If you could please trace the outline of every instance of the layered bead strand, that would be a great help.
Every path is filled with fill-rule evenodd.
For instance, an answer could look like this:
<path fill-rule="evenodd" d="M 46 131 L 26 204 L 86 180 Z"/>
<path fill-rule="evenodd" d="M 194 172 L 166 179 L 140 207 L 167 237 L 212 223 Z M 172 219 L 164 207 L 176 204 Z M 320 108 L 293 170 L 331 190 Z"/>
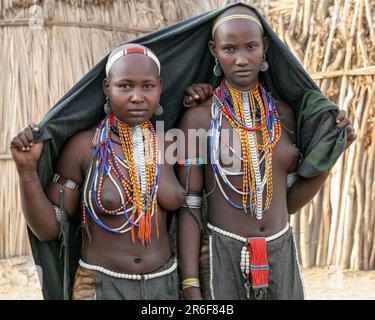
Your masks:
<path fill-rule="evenodd" d="M 263 189 L 261 185 L 261 180 L 262 180 L 259 161 L 260 155 L 258 152 L 258 146 L 256 137 L 256 133 L 253 131 L 247 131 L 248 140 L 250 145 L 251 160 L 252 168 L 250 176 L 252 177 L 252 190 L 256 189 L 255 190 L 255 196 L 253 199 L 252 205 L 255 206 L 255 213 L 257 218 L 260 219 L 262 215 L 263 207 Z M 249 97 L 247 93 L 242 93 L 242 96 L 244 116 L 245 123 L 250 127 L 252 127 L 252 119 L 250 114 Z M 255 181 L 255 186 L 254 183 L 254 179 Z"/>
<path fill-rule="evenodd" d="M 104 119 L 98 126 L 92 143 L 95 154 L 95 158 L 89 169 L 84 188 L 83 215 L 83 224 L 87 223 L 86 212 L 100 226 L 112 233 L 121 233 L 131 232 L 132 241 L 135 242 L 135 228 L 138 228 L 138 237 L 143 244 L 150 243 L 152 219 L 157 212 L 157 191 L 159 183 L 160 167 L 158 144 L 155 131 L 151 123 L 147 121 L 138 126 L 130 126 L 118 120 L 112 113 Z M 120 197 L 121 203 L 120 207 L 112 210 L 106 209 L 102 203 L 101 197 L 103 184 L 105 175 L 109 177 L 110 182 L 114 185 Z M 112 228 L 103 223 L 96 213 L 97 209 L 102 215 L 125 216 L 125 223 L 117 228 Z M 112 143 L 111 136 L 113 130 L 119 135 L 124 158 L 116 153 Z M 157 237 L 158 233 L 157 215 L 155 219 Z M 126 177 L 125 170 L 128 170 L 129 178 Z M 126 199 L 122 196 L 124 191 Z M 94 206 L 93 199 L 95 201 L 96 209 Z M 116 181 L 115 176 L 119 182 Z"/>
<path fill-rule="evenodd" d="M 262 218 L 265 211 L 269 209 L 271 203 L 273 190 L 272 185 L 272 165 L 273 151 L 281 135 L 281 129 L 276 108 L 262 86 L 259 83 L 255 88 L 248 92 L 242 92 L 229 86 L 229 96 L 224 89 L 224 80 L 220 87 L 215 90 L 212 108 L 211 130 L 212 134 L 209 141 L 212 167 L 220 189 L 228 202 L 236 208 L 244 210 L 246 213 L 249 208 L 253 215 L 258 219 Z M 238 172 L 244 177 L 241 191 L 230 183 L 226 170 L 222 168 L 219 159 L 219 144 L 222 119 L 223 115 L 231 127 L 239 133 L 241 145 L 241 156 L 236 155 L 242 162 L 242 172 Z M 242 206 L 235 204 L 226 194 L 221 185 L 220 180 L 224 182 L 233 191 L 242 195 Z"/>

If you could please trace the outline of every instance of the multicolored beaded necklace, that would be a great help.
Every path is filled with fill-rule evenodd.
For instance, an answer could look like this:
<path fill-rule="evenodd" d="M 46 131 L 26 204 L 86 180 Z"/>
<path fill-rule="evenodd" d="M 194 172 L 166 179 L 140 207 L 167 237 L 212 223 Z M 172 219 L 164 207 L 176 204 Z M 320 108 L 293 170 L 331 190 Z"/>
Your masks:
<path fill-rule="evenodd" d="M 211 163 L 217 183 L 226 200 L 234 207 L 247 212 L 248 208 L 257 219 L 263 218 L 263 213 L 269 209 L 272 198 L 273 189 L 272 178 L 272 162 L 274 149 L 281 136 L 281 128 L 276 107 L 260 83 L 253 89 L 248 92 L 243 92 L 231 87 L 227 82 L 228 92 L 224 89 L 224 79 L 220 86 L 214 91 L 212 109 L 212 118 L 210 128 L 211 132 L 209 143 Z M 223 115 L 234 130 L 239 133 L 241 145 L 241 156 L 235 154 L 235 150 L 227 146 L 242 162 L 242 171 L 237 173 L 229 172 L 222 167 L 219 160 L 219 145 Z M 221 184 L 220 179 L 233 191 L 242 195 L 242 205 L 237 204 L 228 197 Z M 228 180 L 227 175 L 243 175 L 242 187 L 235 186 Z M 257 132 L 260 133 L 261 139 L 258 139 Z M 263 195 L 266 189 L 265 202 Z"/>
<path fill-rule="evenodd" d="M 83 224 L 86 228 L 86 211 L 96 223 L 107 231 L 118 234 L 122 234 L 130 231 L 133 243 L 135 239 L 135 228 L 138 228 L 138 237 L 143 245 L 151 242 L 151 234 L 152 218 L 155 217 L 156 235 L 159 237 L 157 213 L 157 195 L 160 173 L 160 156 L 156 134 L 151 122 L 147 121 L 138 126 L 132 126 L 122 122 L 116 118 L 114 114 L 110 114 L 98 124 L 92 143 L 95 156 L 89 170 L 84 189 L 83 212 Z M 102 189 L 105 176 L 108 176 L 115 187 L 121 199 L 121 206 L 112 210 L 106 209 L 102 203 Z M 96 213 L 97 209 L 102 215 L 119 216 L 125 216 L 125 223 L 117 228 L 112 228 L 105 224 Z M 111 137 L 112 132 L 116 132 L 120 139 L 124 158 L 116 154 Z M 125 170 L 128 170 L 129 178 L 125 175 Z M 126 193 L 126 201 L 123 194 L 122 190 Z"/>

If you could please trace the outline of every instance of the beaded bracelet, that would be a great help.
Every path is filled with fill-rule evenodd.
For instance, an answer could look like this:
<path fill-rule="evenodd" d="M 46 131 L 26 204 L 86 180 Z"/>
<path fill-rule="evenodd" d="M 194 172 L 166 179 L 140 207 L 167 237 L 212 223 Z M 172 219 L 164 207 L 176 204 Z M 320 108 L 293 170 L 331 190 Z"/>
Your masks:
<path fill-rule="evenodd" d="M 181 167 L 189 167 L 193 165 L 198 166 L 204 165 L 203 164 L 203 159 L 201 158 L 191 158 L 187 159 L 183 159 L 178 161 L 178 165 Z"/>
<path fill-rule="evenodd" d="M 75 182 L 72 180 L 55 173 L 53 178 L 53 182 L 61 185 L 73 191 L 78 191 L 79 189 L 79 185 Z"/>

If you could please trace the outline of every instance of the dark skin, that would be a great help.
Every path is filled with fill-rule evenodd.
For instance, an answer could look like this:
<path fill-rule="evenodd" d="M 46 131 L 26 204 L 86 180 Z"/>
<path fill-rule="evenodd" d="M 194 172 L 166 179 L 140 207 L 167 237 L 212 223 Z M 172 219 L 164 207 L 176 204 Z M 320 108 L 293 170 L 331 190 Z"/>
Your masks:
<path fill-rule="evenodd" d="M 198 167 L 193 165 L 190 173 L 189 186 L 189 192 L 198 192 L 205 189 L 207 193 L 212 192 L 208 198 L 208 222 L 220 228 L 244 237 L 267 237 L 275 234 L 284 228 L 288 220 L 288 214 L 296 212 L 312 199 L 321 188 L 328 176 L 328 171 L 314 178 L 308 179 L 298 178 L 291 188 L 287 190 L 287 175 L 298 168 L 299 158 L 299 152 L 295 145 L 295 137 L 282 128 L 281 137 L 274 150 L 272 171 L 273 191 L 272 201 L 269 209 L 260 220 L 233 207 L 225 200 L 219 188 L 215 187 L 214 174 L 210 164 Z M 233 87 L 242 91 L 247 91 L 255 87 L 258 81 L 259 68 L 268 46 L 267 40 L 263 37 L 259 27 L 253 21 L 235 19 L 226 22 L 219 27 L 215 34 L 214 40 L 209 42 L 209 47 L 214 57 L 218 59 L 225 76 L 225 80 Z M 199 278 L 200 235 L 197 223 L 187 209 L 181 208 L 179 212 L 178 237 L 180 263 L 182 278 Z M 197 101 L 205 101 L 195 108 L 190 108 L 185 114 L 181 122 L 180 128 L 185 132 L 192 128 L 203 128 L 208 130 L 210 124 L 212 99 L 205 100 L 212 94 L 212 88 L 205 84 L 197 84 L 188 88 L 185 94 L 185 104 L 193 104 Z M 292 109 L 286 104 L 280 101 L 276 101 L 277 108 L 284 117 L 289 129 L 295 132 L 296 121 Z M 233 134 L 233 129 L 223 117 L 222 130 L 229 130 L 229 140 L 222 138 L 227 145 L 234 146 L 236 152 L 240 153 L 240 146 L 238 134 Z M 202 156 L 203 152 L 209 152 L 207 146 L 199 146 L 194 149 L 189 149 L 184 158 L 193 158 Z M 184 299 L 202 299 L 200 289 L 192 287 L 183 291 Z M 228 196 L 237 203 L 241 204 L 242 196 L 233 192 L 223 183 L 223 187 Z M 186 181 L 186 168 L 179 168 L 179 181 L 184 185 Z M 242 176 L 229 176 L 229 180 L 235 185 L 242 185 Z M 220 151 L 220 160 L 222 164 L 228 163 L 226 157 L 221 144 Z M 355 138 L 354 128 L 350 136 L 348 146 Z M 200 216 L 202 211 L 193 209 Z M 233 157 L 234 161 L 240 161 Z"/>
<path fill-rule="evenodd" d="M 158 192 L 158 214 L 159 238 L 157 238 L 155 224 L 152 228 L 152 239 L 149 245 L 143 246 L 138 239 L 133 243 L 129 232 L 120 235 L 111 233 L 98 226 L 87 213 L 88 224 L 92 239 L 90 243 L 86 233 L 84 233 L 84 244 L 81 250 L 82 259 L 87 263 L 101 266 L 116 272 L 133 273 L 141 274 L 154 271 L 166 263 L 172 254 L 167 231 L 167 211 L 173 211 L 180 207 L 184 199 L 184 191 L 173 172 L 173 168 L 165 162 L 161 165 L 160 182 Z M 108 77 L 103 83 L 103 90 L 111 102 L 112 110 L 119 119 L 131 125 L 140 124 L 150 118 L 159 100 L 162 88 L 156 65 L 149 57 L 137 54 L 133 54 L 119 59 L 113 65 Z M 38 129 L 31 123 L 27 128 L 18 134 L 11 142 L 11 151 L 19 174 L 23 208 L 26 221 L 35 235 L 43 242 L 58 238 L 59 231 L 52 205 L 59 205 L 59 184 L 51 183 L 44 194 L 36 170 L 36 166 L 42 150 L 42 143 L 33 143 L 32 131 Z M 56 169 L 57 173 L 76 182 L 82 186 L 93 155 L 91 149 L 91 141 L 95 133 L 95 127 L 77 134 L 70 139 L 64 147 L 59 157 Z M 108 177 L 104 182 L 102 195 L 103 205 L 108 209 L 113 209 L 120 206 L 120 198 L 112 184 L 108 182 Z M 65 188 L 65 212 L 72 217 L 78 214 L 82 193 Z M 101 220 L 111 227 L 118 227 L 125 222 L 125 217 L 108 217 L 100 215 Z M 124 156 L 120 145 L 114 143 L 115 151 L 119 154 Z M 118 135 L 112 134 L 112 139 L 116 142 L 121 143 Z M 127 195 L 122 190 L 125 200 Z"/>

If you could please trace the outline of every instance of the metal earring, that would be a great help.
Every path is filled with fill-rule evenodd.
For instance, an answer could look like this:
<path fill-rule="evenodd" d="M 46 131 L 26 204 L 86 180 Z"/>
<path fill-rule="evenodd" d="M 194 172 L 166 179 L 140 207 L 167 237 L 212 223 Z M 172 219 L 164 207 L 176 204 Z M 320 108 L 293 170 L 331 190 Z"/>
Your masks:
<path fill-rule="evenodd" d="M 269 65 L 267 61 L 266 60 L 266 55 L 264 55 L 263 58 L 260 68 L 260 71 L 264 72 L 268 70 L 269 69 Z"/>
<path fill-rule="evenodd" d="M 219 77 L 222 73 L 222 71 L 221 67 L 217 58 L 215 58 L 215 65 L 213 69 L 213 72 L 216 77 Z"/>
<path fill-rule="evenodd" d="M 104 105 L 104 111 L 106 115 L 107 115 L 111 114 L 112 110 L 111 109 L 110 103 L 108 97 L 106 97 L 106 103 Z"/>
<path fill-rule="evenodd" d="M 163 107 L 159 104 L 157 104 L 156 109 L 155 107 L 154 113 L 157 117 L 158 116 L 162 115 L 164 110 L 163 111 Z"/>

